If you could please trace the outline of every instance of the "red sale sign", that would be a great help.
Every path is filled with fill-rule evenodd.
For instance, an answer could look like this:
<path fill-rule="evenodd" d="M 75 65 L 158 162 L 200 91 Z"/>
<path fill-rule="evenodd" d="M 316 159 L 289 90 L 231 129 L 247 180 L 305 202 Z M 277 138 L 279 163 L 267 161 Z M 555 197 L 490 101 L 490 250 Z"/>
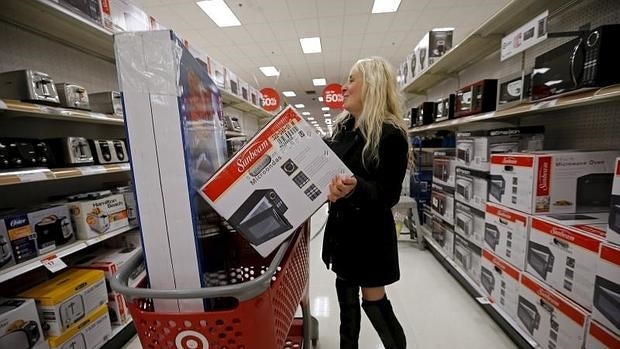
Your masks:
<path fill-rule="evenodd" d="M 275 111 L 279 108 L 281 100 L 279 93 L 275 89 L 271 88 L 264 88 L 260 90 L 263 99 L 262 104 L 263 109 L 269 112 Z"/>
<path fill-rule="evenodd" d="M 323 91 L 323 99 L 325 106 L 326 106 L 332 109 L 343 109 L 343 102 L 342 85 L 335 83 L 326 86 Z"/>

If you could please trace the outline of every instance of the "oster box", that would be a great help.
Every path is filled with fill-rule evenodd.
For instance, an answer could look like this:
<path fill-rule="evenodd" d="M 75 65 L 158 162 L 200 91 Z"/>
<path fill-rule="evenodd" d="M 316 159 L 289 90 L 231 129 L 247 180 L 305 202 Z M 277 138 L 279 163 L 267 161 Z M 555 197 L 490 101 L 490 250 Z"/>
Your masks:
<path fill-rule="evenodd" d="M 620 158 L 616 159 L 615 167 L 611 199 L 610 207 L 610 211 L 608 223 L 608 230 L 607 239 L 608 241 L 617 245 L 620 245 Z"/>
<path fill-rule="evenodd" d="M 588 349 L 613 349 L 620 348 L 620 337 L 609 330 L 594 320 L 590 322 L 590 326 L 588 332 L 585 348 Z"/>
<path fill-rule="evenodd" d="M 594 284 L 594 292 L 593 301 L 592 318 L 618 335 L 620 335 L 620 246 L 616 246 L 612 244 L 604 243 L 601 247 L 600 256 L 596 264 L 596 274 Z"/>
<path fill-rule="evenodd" d="M 525 265 L 525 255 L 529 228 L 531 219 L 528 215 L 496 204 L 488 203 L 486 207 L 485 218 L 485 225 L 483 238 L 484 242 L 484 248 L 490 250 L 519 269 L 524 271 Z"/>
<path fill-rule="evenodd" d="M 21 263 L 34 258 L 38 256 L 37 235 L 31 226 L 27 215 L 16 212 L 12 212 L 0 217 L 0 239 L 4 236 L 8 236 L 8 242 L 5 239 L 2 250 L 2 259 L 6 265 L 17 263 Z M 11 249 L 10 253 L 7 249 Z"/>
<path fill-rule="evenodd" d="M 517 319 L 517 310 L 521 273 L 519 270 L 509 263 L 487 249 L 482 249 L 481 267 L 479 283 L 482 288 L 489 299 L 495 303 L 513 319 Z"/>

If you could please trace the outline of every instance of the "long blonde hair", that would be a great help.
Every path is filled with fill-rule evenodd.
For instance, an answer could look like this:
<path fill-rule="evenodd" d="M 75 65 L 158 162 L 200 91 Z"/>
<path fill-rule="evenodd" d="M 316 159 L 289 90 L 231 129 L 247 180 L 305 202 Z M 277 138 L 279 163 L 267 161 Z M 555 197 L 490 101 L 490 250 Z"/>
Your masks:
<path fill-rule="evenodd" d="M 407 136 L 406 125 L 403 118 L 401 96 L 398 89 L 394 72 L 391 66 L 384 58 L 377 56 L 358 60 L 351 69 L 351 73 L 356 72 L 361 73 L 363 81 L 361 101 L 363 106 L 361 114 L 357 116 L 356 125 L 360 130 L 366 141 L 362 154 L 363 167 L 367 167 L 367 160 L 376 165 L 379 163 L 379 143 L 381 138 L 383 122 L 390 123 L 399 129 L 405 138 Z M 343 124 L 351 115 L 345 110 L 337 116 L 335 121 L 336 125 L 332 138 L 334 139 L 342 129 Z"/>

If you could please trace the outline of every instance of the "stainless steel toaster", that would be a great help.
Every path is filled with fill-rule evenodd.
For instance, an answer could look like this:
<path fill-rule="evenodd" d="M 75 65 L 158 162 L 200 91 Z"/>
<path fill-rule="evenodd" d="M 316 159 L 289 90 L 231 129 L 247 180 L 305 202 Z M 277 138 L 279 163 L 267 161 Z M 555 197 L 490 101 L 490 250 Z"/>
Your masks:
<path fill-rule="evenodd" d="M 107 114 L 111 114 L 122 119 L 124 115 L 124 110 L 121 96 L 120 92 L 114 91 L 107 91 L 105 92 L 101 92 L 89 94 L 89 98 L 90 104 L 92 111 Z"/>
<path fill-rule="evenodd" d="M 0 73 L 0 97 L 9 99 L 13 99 L 43 104 L 56 105 L 60 103 L 57 91 L 53 81 L 46 73 L 34 71 L 29 69 L 14 71 Z"/>
<path fill-rule="evenodd" d="M 93 153 L 95 162 L 99 164 L 107 164 L 125 162 L 129 161 L 127 151 L 123 140 L 90 140 L 89 142 L 91 146 L 91 152 Z"/>
<path fill-rule="evenodd" d="M 54 153 L 55 162 L 53 166 L 64 166 L 87 165 L 93 164 L 94 160 L 88 141 L 82 137 L 65 137 L 63 138 L 51 139 L 46 142 L 51 146 Z"/>
<path fill-rule="evenodd" d="M 58 83 L 55 85 L 57 90 L 60 103 L 63 107 L 79 109 L 86 110 L 90 110 L 89 97 L 87 92 L 85 88 L 81 86 L 75 84 L 63 82 L 64 83 Z"/>

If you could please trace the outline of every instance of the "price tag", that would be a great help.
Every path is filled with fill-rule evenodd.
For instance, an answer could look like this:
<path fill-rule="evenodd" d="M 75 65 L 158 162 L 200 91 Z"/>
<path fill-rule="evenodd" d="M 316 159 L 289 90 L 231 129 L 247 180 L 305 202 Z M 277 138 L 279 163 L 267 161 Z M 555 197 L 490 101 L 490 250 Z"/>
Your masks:
<path fill-rule="evenodd" d="M 530 110 L 537 110 L 541 109 L 550 108 L 556 105 L 557 101 L 557 99 L 554 99 L 542 102 L 536 103 L 530 107 Z"/>
<path fill-rule="evenodd" d="M 90 175 L 103 173 L 107 172 L 107 170 L 104 166 L 98 165 L 96 166 L 92 166 L 80 167 L 79 170 L 82 174 L 83 175 Z"/>
<path fill-rule="evenodd" d="M 67 267 L 67 266 L 60 258 L 55 255 L 53 255 L 41 260 L 41 263 L 50 271 L 54 273 L 55 273 Z"/>
<path fill-rule="evenodd" d="M 1 100 L 0 101 L 0 109 L 7 109 L 7 105 Z"/>
<path fill-rule="evenodd" d="M 477 297 L 476 300 L 481 304 L 491 304 L 491 303 L 487 297 Z"/>
<path fill-rule="evenodd" d="M 27 182 L 39 181 L 43 180 L 47 180 L 49 178 L 45 175 L 47 171 L 39 171 L 37 172 L 32 172 L 16 173 L 16 175 L 20 180 L 22 183 Z"/>

